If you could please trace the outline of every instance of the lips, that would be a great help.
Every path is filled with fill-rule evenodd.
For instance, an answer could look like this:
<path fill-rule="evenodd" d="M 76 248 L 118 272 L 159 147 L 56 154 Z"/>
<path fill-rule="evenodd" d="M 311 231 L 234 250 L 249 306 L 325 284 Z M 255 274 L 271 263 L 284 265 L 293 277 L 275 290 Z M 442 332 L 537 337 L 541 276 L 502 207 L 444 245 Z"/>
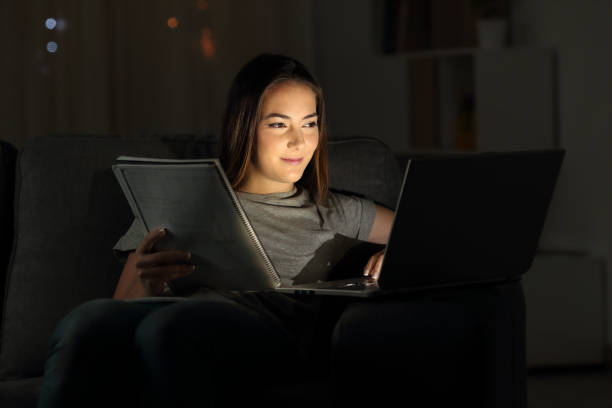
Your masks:
<path fill-rule="evenodd" d="M 298 165 L 302 163 L 303 159 L 304 158 L 281 158 L 282 161 L 288 164 L 293 165 Z"/>

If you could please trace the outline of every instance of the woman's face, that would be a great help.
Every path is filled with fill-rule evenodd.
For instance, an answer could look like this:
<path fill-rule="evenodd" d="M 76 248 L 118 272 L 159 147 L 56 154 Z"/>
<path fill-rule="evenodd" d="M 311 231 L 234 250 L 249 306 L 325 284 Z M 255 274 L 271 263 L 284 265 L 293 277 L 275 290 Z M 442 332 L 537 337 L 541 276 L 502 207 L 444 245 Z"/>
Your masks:
<path fill-rule="evenodd" d="M 290 191 L 296 182 L 301 178 L 317 147 L 319 135 L 318 120 L 316 110 L 316 95 L 308 86 L 294 81 L 280 83 L 270 88 L 264 93 L 261 108 L 261 113 L 256 133 L 256 144 L 252 160 L 247 169 L 245 180 L 238 188 L 242 191 L 259 194 L 264 194 Z"/>

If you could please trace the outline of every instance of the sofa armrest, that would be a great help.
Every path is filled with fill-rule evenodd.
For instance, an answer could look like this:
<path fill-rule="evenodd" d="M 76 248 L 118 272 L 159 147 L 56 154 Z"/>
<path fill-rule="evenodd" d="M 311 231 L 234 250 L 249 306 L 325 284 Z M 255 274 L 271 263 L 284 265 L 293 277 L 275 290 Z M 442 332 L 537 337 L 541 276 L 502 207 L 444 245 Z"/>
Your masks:
<path fill-rule="evenodd" d="M 17 149 L 6 141 L 0 141 L 0 316 L 2 315 L 4 300 L 4 290 L 7 270 L 13 243 L 13 233 L 14 207 L 15 169 L 17 153 Z"/>
<path fill-rule="evenodd" d="M 383 402 L 408 401 L 416 406 L 421 406 L 522 407 L 526 405 L 525 303 L 521 282 L 514 282 L 433 290 L 362 302 L 356 302 L 347 308 L 336 327 L 333 342 L 334 390 L 345 390 L 356 384 L 366 385 L 373 393 L 356 393 L 354 404 L 361 406 L 369 398 L 371 403 L 385 406 Z M 344 396 L 334 395 L 338 403 L 342 403 Z"/>
<path fill-rule="evenodd" d="M 42 377 L 33 377 L 29 378 L 16 380 L 0 380 L 0 406 L 4 408 L 36 408 L 39 395 L 42 383 Z"/>

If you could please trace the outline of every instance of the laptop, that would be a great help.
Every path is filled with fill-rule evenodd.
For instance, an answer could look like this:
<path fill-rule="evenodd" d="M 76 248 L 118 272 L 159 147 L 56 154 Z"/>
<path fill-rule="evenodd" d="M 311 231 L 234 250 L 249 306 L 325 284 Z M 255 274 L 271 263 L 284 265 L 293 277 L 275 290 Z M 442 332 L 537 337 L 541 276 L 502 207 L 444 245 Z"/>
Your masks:
<path fill-rule="evenodd" d="M 510 152 L 426 154 L 412 156 L 406 167 L 380 277 L 376 280 L 361 276 L 362 267 L 355 271 L 354 278 L 276 288 L 277 291 L 302 295 L 330 295 L 366 297 L 388 293 L 517 280 L 531 267 L 565 153 L 562 149 Z"/>

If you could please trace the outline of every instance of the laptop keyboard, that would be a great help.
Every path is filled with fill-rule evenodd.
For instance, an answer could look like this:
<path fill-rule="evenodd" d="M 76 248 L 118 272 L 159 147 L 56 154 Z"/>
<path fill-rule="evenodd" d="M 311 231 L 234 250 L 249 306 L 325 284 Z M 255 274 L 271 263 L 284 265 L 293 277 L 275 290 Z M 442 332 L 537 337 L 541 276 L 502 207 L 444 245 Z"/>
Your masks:
<path fill-rule="evenodd" d="M 377 281 L 373 278 L 369 278 L 361 280 L 357 281 L 347 282 L 342 283 L 336 287 L 344 288 L 355 289 L 364 289 L 370 287 L 376 286 L 377 285 Z"/>

